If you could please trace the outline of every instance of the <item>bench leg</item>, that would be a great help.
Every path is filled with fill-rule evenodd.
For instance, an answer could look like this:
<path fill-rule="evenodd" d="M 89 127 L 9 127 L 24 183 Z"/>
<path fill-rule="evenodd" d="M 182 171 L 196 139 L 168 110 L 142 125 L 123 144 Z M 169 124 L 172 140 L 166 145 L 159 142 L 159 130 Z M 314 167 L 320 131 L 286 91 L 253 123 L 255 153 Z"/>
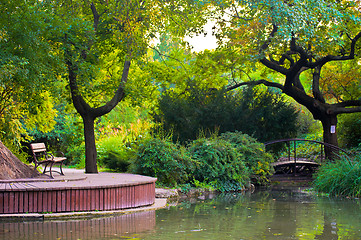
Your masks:
<path fill-rule="evenodd" d="M 47 171 L 46 170 L 48 166 L 50 163 L 44 163 L 44 168 L 43 173 L 44 175 Z"/>
<path fill-rule="evenodd" d="M 49 173 L 51 178 L 54 178 L 52 174 L 53 172 L 52 168 L 54 164 L 59 163 L 60 165 L 60 172 L 55 170 L 55 172 L 59 173 L 60 175 L 64 175 L 64 173 L 62 169 L 63 161 L 59 162 L 50 162 L 38 164 L 35 163 L 34 171 L 35 170 L 36 170 L 38 166 L 40 166 L 42 164 L 44 165 L 44 169 L 42 173 L 43 174 L 47 173 L 48 171 Z M 47 171 L 48 166 L 49 168 Z"/>
<path fill-rule="evenodd" d="M 52 167 L 58 162 L 53 162 L 49 163 L 50 168 L 49 170 L 51 178 L 54 178 L 52 174 L 53 172 Z M 60 175 L 64 175 L 62 168 L 63 162 L 62 160 L 60 163 L 60 172 L 56 171 L 54 171 L 60 174 Z"/>
<path fill-rule="evenodd" d="M 63 162 L 62 160 L 60 163 L 60 174 L 63 175 L 64 175 L 62 168 Z"/>
<path fill-rule="evenodd" d="M 55 178 L 52 176 L 52 167 L 54 164 L 54 162 L 51 162 L 50 165 L 49 171 L 51 178 Z"/>

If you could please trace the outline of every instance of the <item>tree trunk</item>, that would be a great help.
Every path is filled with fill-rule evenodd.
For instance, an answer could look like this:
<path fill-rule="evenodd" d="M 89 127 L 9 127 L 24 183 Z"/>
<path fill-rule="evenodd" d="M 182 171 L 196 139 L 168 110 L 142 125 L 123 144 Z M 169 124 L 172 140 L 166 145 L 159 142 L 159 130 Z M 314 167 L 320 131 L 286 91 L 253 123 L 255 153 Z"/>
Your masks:
<path fill-rule="evenodd" d="M 39 175 L 39 173 L 29 166 L 20 161 L 0 140 L 0 179 L 4 180 L 8 179 L 31 178 Z"/>
<path fill-rule="evenodd" d="M 83 118 L 84 127 L 85 145 L 85 153 L 86 157 L 85 166 L 85 173 L 98 173 L 97 166 L 97 154 L 95 141 L 94 126 L 94 118 L 90 116 L 82 116 Z"/>
<path fill-rule="evenodd" d="M 336 129 L 337 127 L 337 115 L 325 115 L 327 116 L 321 119 L 320 118 L 323 128 L 323 141 L 326 143 L 336 146 L 338 146 L 337 133 Z M 335 154 L 334 149 L 325 146 L 325 154 L 326 158 L 332 160 L 335 156 Z"/>

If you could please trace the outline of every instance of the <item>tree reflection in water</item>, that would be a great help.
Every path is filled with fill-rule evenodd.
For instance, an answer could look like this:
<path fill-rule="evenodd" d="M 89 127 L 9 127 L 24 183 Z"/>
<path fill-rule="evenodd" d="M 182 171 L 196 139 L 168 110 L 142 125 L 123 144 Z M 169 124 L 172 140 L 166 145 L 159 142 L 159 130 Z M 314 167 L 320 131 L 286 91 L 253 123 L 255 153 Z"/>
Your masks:
<path fill-rule="evenodd" d="M 77 220 L 57 221 L 46 221 L 42 222 L 36 221 L 26 222 L 0 223 L 0 239 L 48 239 L 46 240 L 55 239 L 110 239 L 133 238 L 135 234 L 152 230 L 155 226 L 155 211 L 147 211 L 145 212 L 139 212 L 130 214 L 107 217 Z"/>

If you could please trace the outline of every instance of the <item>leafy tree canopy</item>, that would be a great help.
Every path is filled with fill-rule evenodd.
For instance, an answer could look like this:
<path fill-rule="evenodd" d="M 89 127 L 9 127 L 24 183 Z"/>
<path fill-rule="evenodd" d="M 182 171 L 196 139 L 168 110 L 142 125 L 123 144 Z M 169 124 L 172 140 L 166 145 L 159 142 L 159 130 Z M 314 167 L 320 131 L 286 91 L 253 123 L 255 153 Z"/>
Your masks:
<path fill-rule="evenodd" d="M 337 125 L 337 114 L 361 112 L 361 102 L 357 87 L 351 91 L 350 87 L 358 85 L 359 81 L 357 77 L 352 79 L 342 76 L 343 80 L 339 81 L 326 71 L 341 69 L 335 62 L 341 62 L 348 65 L 350 70 L 352 65 L 359 62 L 358 52 L 360 47 L 359 41 L 361 37 L 360 24 L 361 18 L 359 1 L 323 1 L 307 0 L 281 1 L 275 0 L 251 1 L 229 1 L 210 1 L 209 11 L 213 13 L 212 17 L 215 22 L 214 33 L 218 38 L 221 47 L 238 54 L 238 58 L 227 58 L 241 69 L 247 69 L 241 72 L 247 73 L 246 78 L 240 74 L 229 88 L 231 90 L 243 85 L 254 85 L 263 84 L 269 87 L 278 88 L 308 109 L 316 120 L 320 120 L 323 126 L 325 142 L 337 145 L 337 133 L 331 131 L 332 127 Z M 253 71 L 260 63 L 269 70 L 264 73 L 276 73 L 279 77 L 270 79 L 267 74 L 258 78 L 254 78 L 248 73 Z M 335 82 L 350 83 L 348 88 Z M 356 66 L 354 74 L 350 74 L 349 77 L 358 75 L 358 71 Z M 332 76 L 333 80 L 329 81 L 328 76 Z"/>
<path fill-rule="evenodd" d="M 20 139 L 20 134 L 26 134 L 23 128 L 23 123 L 19 120 L 22 119 L 29 126 L 40 126 L 40 130 L 46 132 L 50 130 L 54 125 L 53 119 L 57 112 L 52 107 L 51 96 L 50 92 L 55 88 L 55 81 L 57 81 L 58 73 L 62 69 L 56 53 L 57 49 L 51 44 L 51 32 L 48 31 L 52 24 L 50 14 L 42 10 L 41 2 L 35 1 L 26 1 L 16 0 L 14 1 L 2 1 L 0 4 L 0 12 L 1 16 L 0 23 L 0 136 L 5 142 L 9 143 L 6 139 L 16 145 Z"/>

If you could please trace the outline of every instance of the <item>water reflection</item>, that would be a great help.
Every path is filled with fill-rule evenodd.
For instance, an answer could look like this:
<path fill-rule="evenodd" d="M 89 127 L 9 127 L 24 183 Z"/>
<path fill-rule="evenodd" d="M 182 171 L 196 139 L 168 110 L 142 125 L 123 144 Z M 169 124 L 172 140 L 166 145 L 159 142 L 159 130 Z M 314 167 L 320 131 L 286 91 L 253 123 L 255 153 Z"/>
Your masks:
<path fill-rule="evenodd" d="M 272 191 L 264 190 L 253 193 L 238 193 L 215 195 L 205 195 L 198 198 L 184 200 L 167 208 L 151 212 L 145 212 L 107 218 L 56 222 L 0 223 L 0 239 L 122 239 L 126 238 L 149 239 L 243 239 L 247 240 L 272 239 L 313 239 L 322 240 L 345 239 L 352 240 L 361 239 L 361 213 L 359 200 L 319 197 L 297 189 L 273 189 Z"/>
<path fill-rule="evenodd" d="M 111 217 L 91 219 L 87 219 L 72 221 L 56 221 L 34 222 L 0 223 L 0 239 L 60 239 L 113 239 L 134 238 L 139 233 L 153 229 L 155 225 L 155 211 L 149 211 L 147 212 L 142 212 Z"/>
<path fill-rule="evenodd" d="M 144 236 L 144 239 L 256 239 L 317 239 L 321 240 L 344 239 L 361 239 L 361 218 L 360 204 L 358 200 L 321 198 L 295 189 L 290 190 L 282 189 L 270 191 L 259 191 L 252 194 L 224 194 L 208 200 L 199 200 L 193 204 L 185 202 L 173 207 L 157 211 L 157 223 L 154 233 Z"/>

